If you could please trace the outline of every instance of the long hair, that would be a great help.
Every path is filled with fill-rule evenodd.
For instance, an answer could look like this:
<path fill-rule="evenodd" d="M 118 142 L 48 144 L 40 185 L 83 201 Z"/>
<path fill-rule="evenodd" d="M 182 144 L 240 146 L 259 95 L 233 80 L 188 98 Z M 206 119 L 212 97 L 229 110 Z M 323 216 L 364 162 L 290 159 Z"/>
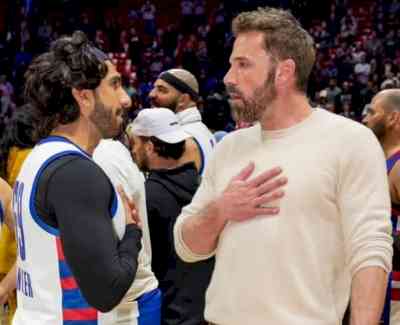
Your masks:
<path fill-rule="evenodd" d="M 43 116 L 38 127 L 40 137 L 46 137 L 58 124 L 67 124 L 77 120 L 80 114 L 80 109 L 72 94 L 72 89 L 93 89 L 97 88 L 107 72 L 107 67 L 105 63 L 106 55 L 102 52 L 90 44 L 86 36 L 83 32 L 77 31 L 70 37 L 62 37 L 55 41 L 51 46 L 50 51 L 43 54 L 34 59 L 28 68 L 25 74 L 26 81 L 24 91 L 25 101 L 35 107 Z"/>

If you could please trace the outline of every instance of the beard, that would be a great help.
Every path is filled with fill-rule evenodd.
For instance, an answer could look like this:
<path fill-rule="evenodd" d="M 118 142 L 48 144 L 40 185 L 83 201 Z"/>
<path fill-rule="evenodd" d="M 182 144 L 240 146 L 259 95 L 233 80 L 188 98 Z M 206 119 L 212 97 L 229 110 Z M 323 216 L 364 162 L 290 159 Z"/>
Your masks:
<path fill-rule="evenodd" d="M 156 100 L 158 99 L 150 99 L 151 107 L 156 108 L 165 108 L 169 109 L 175 113 L 176 113 L 178 104 L 178 98 L 173 98 L 173 99 L 167 102 L 161 102 Z"/>
<path fill-rule="evenodd" d="M 384 121 L 380 121 L 375 124 L 375 125 L 371 127 L 371 129 L 381 143 L 382 139 L 383 140 L 386 135 L 386 127 Z"/>
<path fill-rule="evenodd" d="M 264 83 L 261 87 L 256 88 L 253 93 L 253 96 L 246 98 L 240 90 L 235 86 L 231 85 L 227 85 L 226 88 L 229 94 L 240 98 L 241 101 L 230 101 L 233 116 L 236 116 L 235 120 L 240 122 L 253 123 L 260 120 L 264 114 L 268 110 L 268 106 L 275 100 L 277 96 L 276 89 L 274 85 L 274 80 L 276 68 L 272 67 L 270 70 Z"/>
<path fill-rule="evenodd" d="M 96 127 L 98 131 L 103 139 L 113 138 L 121 134 L 122 132 L 123 121 L 126 116 L 122 108 L 117 109 L 114 115 L 112 108 L 107 106 L 96 96 L 95 101 L 95 105 L 94 109 L 90 115 L 89 118 Z M 121 117 L 121 121 L 118 121 L 118 117 Z"/>
<path fill-rule="evenodd" d="M 148 157 L 145 152 L 144 149 L 140 149 L 142 150 L 139 150 L 138 154 L 133 155 L 133 159 L 138 167 L 142 172 L 148 172 L 150 171 L 149 166 L 149 161 Z"/>

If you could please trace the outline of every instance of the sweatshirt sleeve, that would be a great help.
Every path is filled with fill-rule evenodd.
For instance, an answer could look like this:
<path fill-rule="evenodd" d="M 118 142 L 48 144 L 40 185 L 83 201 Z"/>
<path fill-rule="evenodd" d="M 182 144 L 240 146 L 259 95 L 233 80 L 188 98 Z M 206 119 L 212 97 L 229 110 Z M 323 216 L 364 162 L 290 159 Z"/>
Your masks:
<path fill-rule="evenodd" d="M 379 143 L 371 131 L 364 127 L 355 128 L 351 139 L 347 139 L 346 145 L 343 150 L 339 164 L 338 203 L 342 218 L 347 263 L 353 276 L 362 268 L 374 266 L 383 268 L 386 272 L 390 272 L 392 265 L 392 254 L 393 254 L 390 218 L 391 206 L 384 154 Z"/>
<path fill-rule="evenodd" d="M 200 255 L 193 252 L 186 244 L 183 239 L 182 232 L 182 227 L 186 220 L 192 216 L 197 215 L 201 215 L 208 205 L 215 197 L 215 188 L 214 184 L 215 180 L 214 171 L 215 168 L 216 152 L 206 167 L 201 183 L 192 200 L 191 204 L 183 208 L 181 213 L 178 217 L 174 227 L 174 241 L 175 249 L 179 257 L 185 262 L 192 263 L 205 260 L 215 255 L 215 251 L 212 252 L 206 255 Z"/>

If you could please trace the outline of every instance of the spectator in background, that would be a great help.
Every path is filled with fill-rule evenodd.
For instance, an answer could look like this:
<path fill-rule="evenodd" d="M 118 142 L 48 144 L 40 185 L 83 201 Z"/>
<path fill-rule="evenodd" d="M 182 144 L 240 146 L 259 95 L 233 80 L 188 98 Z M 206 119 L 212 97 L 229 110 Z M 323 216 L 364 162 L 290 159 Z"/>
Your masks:
<path fill-rule="evenodd" d="M 7 126 L 0 126 L 0 177 L 5 180 L 13 188 L 17 177 L 23 163 L 33 147 L 39 139 L 39 131 L 37 128 L 40 118 L 37 111 L 29 105 L 25 105 L 14 110 L 9 121 L 7 122 Z M 0 288 L 0 305 L 4 305 L 5 301 L 8 305 L 7 315 L 4 321 L 6 325 L 10 325 L 16 309 L 16 288 L 15 273 L 16 275 L 15 265 L 17 249 L 14 228 L 10 228 L 9 225 L 5 225 L 1 228 L 0 239 Z"/>
<path fill-rule="evenodd" d="M 156 12 L 156 7 L 153 2 L 149 1 L 151 0 L 146 0 L 142 7 L 141 8 L 141 14 L 144 21 L 144 30 L 147 35 L 154 36 L 156 31 L 156 16 L 155 18 Z"/>
<path fill-rule="evenodd" d="M 326 95 L 328 104 L 329 103 L 336 103 L 339 95 L 341 94 L 342 90 L 342 89 L 337 86 L 337 81 L 335 78 L 331 78 L 329 81 L 329 85 L 326 89 Z"/>
<path fill-rule="evenodd" d="M 193 0 L 181 0 L 180 7 L 181 5 L 181 9 L 182 23 L 181 28 L 183 31 L 187 31 L 190 32 L 193 25 L 194 9 L 194 5 Z"/>
<path fill-rule="evenodd" d="M 194 5 L 194 16 L 196 25 L 199 26 L 206 23 L 206 15 L 205 0 L 195 0 Z"/>
<path fill-rule="evenodd" d="M 388 287 L 391 291 L 387 296 L 388 300 L 386 301 L 385 312 L 383 316 L 384 324 L 400 324 L 400 296 L 397 294 L 400 281 L 400 214 L 399 210 L 400 200 L 400 162 L 400 89 L 387 89 L 378 93 L 372 100 L 363 121 L 375 134 L 381 144 L 386 156 L 387 169 L 389 184 L 392 207 L 392 212 L 391 219 L 393 227 L 392 232 L 394 240 L 393 269 L 392 275 L 390 278 L 392 284 Z"/>
<path fill-rule="evenodd" d="M 121 135 L 116 136 L 118 140 L 109 139 L 100 141 L 99 145 L 95 149 L 93 153 L 93 159 L 104 171 L 111 181 L 115 188 L 121 186 L 127 195 L 133 198 L 141 221 L 143 234 L 142 241 L 142 246 L 138 258 L 138 266 L 135 278 L 125 297 L 130 301 L 137 303 L 140 309 L 138 319 L 132 321 L 129 325 L 134 324 L 141 325 L 147 318 L 146 325 L 160 325 L 161 321 L 161 306 L 162 302 L 161 293 L 158 287 L 158 282 L 152 270 L 151 264 L 152 258 L 152 253 L 146 205 L 146 199 L 144 181 L 144 177 L 132 159 L 129 149 L 129 140 L 124 138 L 126 135 L 125 128 L 127 120 L 125 120 Z M 140 307 L 145 304 L 145 308 Z M 126 142 L 128 149 L 124 144 Z M 133 313 L 137 311 L 132 310 Z"/>
<path fill-rule="evenodd" d="M 53 32 L 52 27 L 47 20 L 46 18 L 40 26 L 39 26 L 37 34 L 39 39 L 42 44 L 42 48 L 45 49 L 49 46 L 51 41 L 52 33 Z"/>
<path fill-rule="evenodd" d="M 16 282 L 17 282 L 15 269 L 14 272 L 10 272 L 6 275 L 0 273 L 0 320 L 1 324 L 10 325 L 12 319 L 13 311 L 10 310 L 9 305 L 9 300 L 11 303 L 11 297 L 13 297 L 15 302 L 15 296 L 14 291 Z M 0 180 L 0 235 L 3 235 L 3 228 L 14 229 L 14 225 L 12 213 L 11 209 L 12 195 L 12 190 L 9 184 L 4 181 L 1 177 Z M 1 263 L 5 263 L 8 261 L 1 260 L 1 256 L 0 259 Z M 4 267 L 0 263 L 0 268 Z M 0 242 L 2 239 L 0 236 Z"/>
<path fill-rule="evenodd" d="M 360 84 L 364 85 L 368 82 L 371 71 L 371 65 L 366 60 L 366 55 L 364 52 L 359 59 L 359 62 L 355 65 L 354 70 L 357 80 Z"/>
<path fill-rule="evenodd" d="M 160 284 L 160 288 L 163 294 L 162 315 L 162 325 L 206 325 L 204 317 L 205 292 L 209 283 L 214 263 L 213 259 L 193 264 L 183 262 L 176 254 L 173 244 L 173 229 L 177 217 L 183 207 L 190 203 L 199 185 L 199 175 L 193 162 L 182 162 L 183 155 L 185 150 L 185 140 L 189 138 L 191 134 L 185 133 L 176 116 L 171 110 L 163 108 L 143 109 L 127 129 L 132 142 L 132 154 L 139 168 L 147 174 L 145 185 L 146 191 L 146 199 L 152 248 L 152 268 Z"/>
<path fill-rule="evenodd" d="M 215 144 L 215 139 L 207 127 L 202 121 L 202 117 L 196 105 L 199 95 L 199 87 L 198 82 L 194 75 L 188 71 L 183 69 L 171 69 L 161 73 L 155 82 L 154 87 L 149 95 L 152 107 L 163 107 L 168 108 L 176 114 L 179 122 L 185 131 L 193 137 L 186 141 L 186 147 L 185 158 L 189 161 L 194 161 L 198 170 L 200 175 L 202 175 L 205 167 L 210 160 L 212 156 Z"/>

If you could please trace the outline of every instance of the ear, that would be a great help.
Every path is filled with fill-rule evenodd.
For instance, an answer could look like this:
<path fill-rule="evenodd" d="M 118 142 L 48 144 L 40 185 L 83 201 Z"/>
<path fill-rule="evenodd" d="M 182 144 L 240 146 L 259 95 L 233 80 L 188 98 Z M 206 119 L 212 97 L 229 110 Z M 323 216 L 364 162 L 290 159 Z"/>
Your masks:
<path fill-rule="evenodd" d="M 149 140 L 144 143 L 145 152 L 146 152 L 148 156 L 152 155 L 154 152 L 154 145 L 152 141 L 150 140 Z"/>
<path fill-rule="evenodd" d="M 91 104 L 93 100 L 93 91 L 88 89 L 84 89 L 80 90 L 75 88 L 72 88 L 72 95 L 79 106 L 81 110 L 81 112 L 84 112 L 90 110 Z"/>
<path fill-rule="evenodd" d="M 178 98 L 178 112 L 181 109 L 185 109 L 188 105 L 188 104 L 191 100 L 189 95 L 187 94 L 180 94 Z"/>
<path fill-rule="evenodd" d="M 393 127 L 399 127 L 400 125 L 400 112 L 396 111 L 392 111 L 394 112 L 389 113 L 387 117 L 387 120 L 388 126 Z"/>
<path fill-rule="evenodd" d="M 279 61 L 277 65 L 275 79 L 277 87 L 287 87 L 287 85 L 294 82 L 295 76 L 296 65 L 294 61 L 291 59 L 285 59 L 287 60 Z"/>

